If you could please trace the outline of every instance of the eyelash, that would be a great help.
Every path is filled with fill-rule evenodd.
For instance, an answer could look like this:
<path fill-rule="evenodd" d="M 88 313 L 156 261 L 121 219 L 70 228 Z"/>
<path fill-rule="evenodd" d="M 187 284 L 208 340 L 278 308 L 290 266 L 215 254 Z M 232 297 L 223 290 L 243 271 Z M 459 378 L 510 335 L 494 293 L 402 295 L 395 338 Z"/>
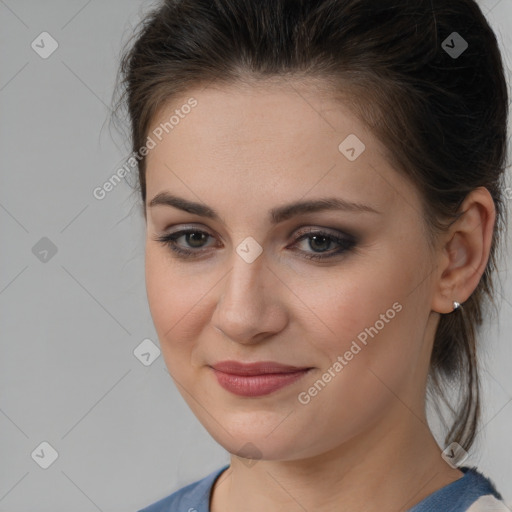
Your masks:
<path fill-rule="evenodd" d="M 311 230 L 295 239 L 294 245 L 305 239 L 311 239 L 314 237 L 323 237 L 340 245 L 341 248 L 325 256 L 319 254 L 324 254 L 328 252 L 320 253 L 316 255 L 302 256 L 306 259 L 311 260 L 326 260 L 339 255 L 345 252 L 353 250 L 357 242 L 351 235 L 350 238 L 341 238 L 325 231 L 319 230 Z M 198 257 L 200 253 L 205 251 L 201 249 L 195 250 L 188 250 L 180 248 L 177 244 L 177 240 L 183 236 L 189 234 L 203 234 L 211 237 L 210 233 L 197 229 L 187 229 L 178 231 L 173 233 L 157 236 L 154 240 L 162 243 L 174 252 L 176 257 L 183 258 Z"/>

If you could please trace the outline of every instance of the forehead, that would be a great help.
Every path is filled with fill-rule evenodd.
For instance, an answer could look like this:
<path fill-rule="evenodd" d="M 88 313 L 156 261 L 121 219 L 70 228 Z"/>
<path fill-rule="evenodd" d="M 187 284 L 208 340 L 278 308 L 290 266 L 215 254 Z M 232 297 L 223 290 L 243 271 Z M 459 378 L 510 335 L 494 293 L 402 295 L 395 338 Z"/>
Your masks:
<path fill-rule="evenodd" d="M 194 89 L 174 99 L 158 112 L 150 126 L 149 134 L 157 144 L 147 155 L 147 201 L 162 190 L 178 189 L 192 199 L 200 198 L 211 204 L 234 195 L 240 198 L 256 197 L 259 205 L 268 204 L 269 208 L 279 200 L 295 200 L 305 195 L 312 196 L 339 193 L 353 201 L 372 201 L 374 206 L 380 209 L 387 203 L 396 203 L 397 195 L 411 196 L 411 186 L 391 166 L 386 157 L 386 150 L 349 108 L 325 89 L 307 84 L 280 81 L 271 83 L 215 85 Z M 354 160 L 348 159 L 341 149 L 354 144 L 359 156 Z M 193 108 L 184 108 L 192 98 L 196 103 Z M 214 193 L 217 200 L 206 201 Z M 153 136 L 156 130 L 162 140 Z"/>
<path fill-rule="evenodd" d="M 341 137 L 349 133 L 358 133 L 361 138 L 369 138 L 366 128 L 340 101 L 335 100 L 327 85 L 321 86 L 317 83 L 283 80 L 260 80 L 251 84 L 245 83 L 213 84 L 191 90 L 186 93 L 174 98 L 158 111 L 151 124 L 150 131 L 164 127 L 163 138 L 172 139 L 165 135 L 173 135 L 174 143 L 178 144 L 181 135 L 186 138 L 193 134 L 205 148 L 220 153 L 222 149 L 231 147 L 231 142 L 237 142 L 237 146 L 256 147 L 260 141 L 270 148 L 293 149 L 295 154 L 299 147 L 317 146 L 323 140 L 326 146 L 332 146 L 333 136 Z M 186 106 L 193 97 L 197 105 L 192 110 Z M 174 117 L 173 127 L 163 125 Z M 175 114 L 180 114 L 180 110 L 184 111 L 178 118 Z"/>

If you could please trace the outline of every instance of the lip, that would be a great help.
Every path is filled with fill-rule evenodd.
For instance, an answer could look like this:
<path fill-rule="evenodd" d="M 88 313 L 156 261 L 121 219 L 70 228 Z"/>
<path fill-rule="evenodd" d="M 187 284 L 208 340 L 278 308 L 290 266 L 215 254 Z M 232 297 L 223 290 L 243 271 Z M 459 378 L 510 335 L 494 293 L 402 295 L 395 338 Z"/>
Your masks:
<path fill-rule="evenodd" d="M 271 361 L 264 361 L 252 363 L 243 363 L 235 361 L 222 361 L 211 366 L 220 385 L 225 389 L 238 396 L 261 396 L 269 394 L 293 383 L 309 372 L 313 368 L 309 367 L 301 367 L 286 365 Z"/>

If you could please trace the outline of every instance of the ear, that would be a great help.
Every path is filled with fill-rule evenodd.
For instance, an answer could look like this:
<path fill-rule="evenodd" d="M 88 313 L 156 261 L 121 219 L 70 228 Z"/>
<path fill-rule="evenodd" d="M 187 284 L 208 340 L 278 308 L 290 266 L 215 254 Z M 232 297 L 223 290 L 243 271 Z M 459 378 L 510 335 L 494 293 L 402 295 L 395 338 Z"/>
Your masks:
<path fill-rule="evenodd" d="M 496 215 L 494 202 L 487 188 L 479 187 L 468 194 L 460 208 L 463 213 L 450 227 L 448 231 L 442 235 L 442 241 L 438 261 L 438 269 L 439 275 L 432 301 L 432 310 L 441 313 L 450 313 L 453 309 L 453 301 L 463 303 L 469 298 L 477 286 L 488 262 Z"/>

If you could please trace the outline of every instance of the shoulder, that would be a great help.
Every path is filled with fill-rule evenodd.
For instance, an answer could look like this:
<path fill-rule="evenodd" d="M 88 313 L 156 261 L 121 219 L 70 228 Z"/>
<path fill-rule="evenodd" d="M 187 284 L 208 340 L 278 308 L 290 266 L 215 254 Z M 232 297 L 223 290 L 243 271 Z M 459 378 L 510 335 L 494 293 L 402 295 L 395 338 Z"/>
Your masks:
<path fill-rule="evenodd" d="M 486 495 L 477 499 L 467 510 L 467 512 L 510 512 L 510 508 L 507 507 L 503 501 L 498 499 L 491 495 Z"/>
<path fill-rule="evenodd" d="M 176 491 L 170 495 L 137 512 L 209 512 L 209 502 L 211 490 L 215 481 L 221 473 L 230 466 L 227 465 L 214 471 L 205 477 L 182 488 Z"/>
<path fill-rule="evenodd" d="M 502 497 L 491 480 L 478 471 L 476 467 L 461 467 L 460 469 L 465 475 L 457 480 L 433 493 L 409 510 L 409 512 L 432 512 L 440 510 L 448 512 L 510 512 L 510 510 L 505 504 Z"/>

